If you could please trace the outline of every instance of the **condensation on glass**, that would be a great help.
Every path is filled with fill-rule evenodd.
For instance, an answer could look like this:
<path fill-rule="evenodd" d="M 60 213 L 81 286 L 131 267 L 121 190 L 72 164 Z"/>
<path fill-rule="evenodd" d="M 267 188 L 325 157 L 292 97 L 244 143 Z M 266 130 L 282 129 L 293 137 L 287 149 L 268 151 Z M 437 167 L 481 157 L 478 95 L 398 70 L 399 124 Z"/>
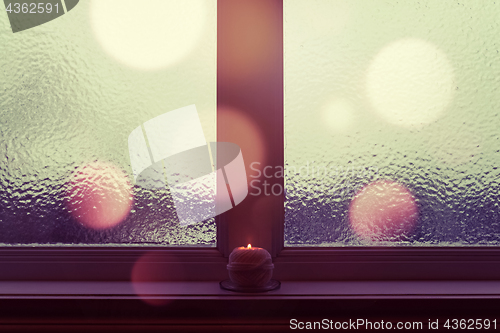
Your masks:
<path fill-rule="evenodd" d="M 284 2 L 285 84 L 285 196 L 285 246 L 361 246 L 365 245 L 434 246 L 471 246 L 500 245 L 499 169 L 500 161 L 500 43 L 500 3 L 491 1 L 343 1 L 326 0 L 312 1 L 288 0 Z"/>
<path fill-rule="evenodd" d="M 46 23 L 14 34 L 5 11 L 0 14 L 0 240 L 3 245 L 151 245 L 175 246 L 180 245 L 215 246 L 216 229 L 214 219 L 184 227 L 180 226 L 168 189 L 146 190 L 134 184 L 127 140 L 131 132 L 149 120 L 172 110 L 195 104 L 207 142 L 215 141 L 216 93 L 216 0 L 129 2 L 115 1 L 82 1 L 65 15 Z"/>

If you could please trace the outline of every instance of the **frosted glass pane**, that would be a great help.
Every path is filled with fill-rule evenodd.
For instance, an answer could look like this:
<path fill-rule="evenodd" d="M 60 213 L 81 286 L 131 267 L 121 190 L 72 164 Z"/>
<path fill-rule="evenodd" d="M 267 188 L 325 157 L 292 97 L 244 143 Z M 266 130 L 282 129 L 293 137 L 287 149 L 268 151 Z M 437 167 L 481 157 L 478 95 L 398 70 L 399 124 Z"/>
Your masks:
<path fill-rule="evenodd" d="M 216 228 L 214 219 L 183 227 L 176 216 L 171 196 L 167 188 L 146 189 L 135 183 L 131 161 L 142 167 L 143 157 L 149 158 L 152 149 L 143 134 L 149 130 L 145 124 L 150 120 L 171 111 L 195 104 L 206 142 L 216 141 L 216 0 L 164 1 L 113 1 L 81 1 L 68 12 L 46 23 L 13 34 L 6 10 L 0 11 L 0 196 L 0 244 L 81 245 L 186 245 L 215 246 Z M 134 145 L 137 155 L 129 156 L 129 143 Z M 74 5 L 75 1 L 66 1 L 67 6 Z M 152 168 L 148 172 L 162 171 Z M 148 131 L 150 141 L 153 135 Z"/>
<path fill-rule="evenodd" d="M 286 246 L 340 246 L 387 245 L 437 246 L 500 245 L 499 171 L 500 157 L 500 79 L 500 60 L 498 36 L 500 32 L 500 4 L 495 2 L 461 1 L 410 1 L 318 0 L 314 1 L 286 0 L 285 5 L 285 163 L 286 167 L 285 242 Z"/>

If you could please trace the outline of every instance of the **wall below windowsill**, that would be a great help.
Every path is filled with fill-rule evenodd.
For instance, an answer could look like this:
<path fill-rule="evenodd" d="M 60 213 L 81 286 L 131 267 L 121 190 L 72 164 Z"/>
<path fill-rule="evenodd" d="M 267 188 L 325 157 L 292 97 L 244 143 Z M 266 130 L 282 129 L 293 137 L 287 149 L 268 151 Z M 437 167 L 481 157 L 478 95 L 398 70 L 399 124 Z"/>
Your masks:
<path fill-rule="evenodd" d="M 328 320 L 341 323 L 360 320 L 375 322 L 420 322 L 427 328 L 428 323 L 438 321 L 442 329 L 447 319 L 477 319 L 494 321 L 497 317 L 500 304 L 500 281 L 318 281 L 283 281 L 280 290 L 259 294 L 241 294 L 219 289 L 219 281 L 146 283 L 134 285 L 129 282 L 29 282 L 2 281 L 0 285 L 0 331 L 34 332 L 125 332 L 290 332 L 293 319 L 303 322 Z M 138 297 L 136 291 L 144 294 Z"/>
<path fill-rule="evenodd" d="M 147 283 L 115 282 L 79 282 L 71 281 L 65 282 L 39 281 L 0 281 L 0 299 L 124 299 L 179 300 L 200 299 L 229 300 L 252 299 L 266 300 L 287 299 L 418 299 L 488 298 L 500 299 L 500 281 L 316 281 L 312 282 L 302 281 L 281 281 L 281 287 L 277 290 L 264 293 L 239 293 L 223 290 L 219 287 L 219 281 L 173 282 L 151 282 Z"/>

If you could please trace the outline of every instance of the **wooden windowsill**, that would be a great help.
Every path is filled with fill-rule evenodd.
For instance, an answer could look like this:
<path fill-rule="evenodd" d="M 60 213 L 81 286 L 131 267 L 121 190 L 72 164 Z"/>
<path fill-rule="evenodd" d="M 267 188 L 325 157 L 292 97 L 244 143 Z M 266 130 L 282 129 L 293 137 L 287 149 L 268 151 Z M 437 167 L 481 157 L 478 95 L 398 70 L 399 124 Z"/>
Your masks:
<path fill-rule="evenodd" d="M 500 298 L 500 281 L 316 281 L 312 282 L 302 281 L 282 281 L 281 288 L 277 290 L 264 293 L 249 294 L 232 292 L 223 290 L 219 287 L 219 281 L 189 282 L 157 282 L 132 284 L 131 282 L 80 282 L 20 281 L 1 281 L 0 286 L 0 299 L 177 299 L 181 300 L 198 299 L 234 300 L 245 299 L 275 300 L 280 299 L 399 299 L 430 299 L 479 298 Z"/>

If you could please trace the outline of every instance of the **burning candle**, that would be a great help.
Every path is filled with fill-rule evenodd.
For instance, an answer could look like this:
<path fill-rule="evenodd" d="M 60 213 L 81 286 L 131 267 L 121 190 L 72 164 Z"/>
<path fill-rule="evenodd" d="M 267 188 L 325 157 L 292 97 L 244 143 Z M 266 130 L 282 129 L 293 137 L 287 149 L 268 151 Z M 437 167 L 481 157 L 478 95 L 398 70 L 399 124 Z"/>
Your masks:
<path fill-rule="evenodd" d="M 229 256 L 229 263 L 227 267 L 231 281 L 237 285 L 244 287 L 261 287 L 266 285 L 271 279 L 274 266 L 272 262 L 271 256 L 268 251 L 262 248 L 253 247 L 249 243 L 248 246 L 235 248 Z"/>

